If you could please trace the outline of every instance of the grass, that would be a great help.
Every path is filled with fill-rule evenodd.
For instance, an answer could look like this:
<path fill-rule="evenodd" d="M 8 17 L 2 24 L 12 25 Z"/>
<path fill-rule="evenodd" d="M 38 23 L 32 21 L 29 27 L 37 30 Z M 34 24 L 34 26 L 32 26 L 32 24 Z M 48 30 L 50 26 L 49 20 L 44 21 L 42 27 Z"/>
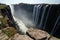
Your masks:
<path fill-rule="evenodd" d="M 1 31 L 10 37 L 14 36 L 14 35 L 16 32 L 15 28 L 11 27 L 4 29 Z"/>
<path fill-rule="evenodd" d="M 0 20 L 1 24 L 0 24 L 2 27 L 6 26 L 7 22 L 7 18 L 1 18 L 2 14 L 0 11 Z M 6 6 L 8 9 L 8 6 L 4 4 L 0 4 L 0 9 L 5 9 Z"/>
<path fill-rule="evenodd" d="M 3 9 L 8 6 L 4 5 L 0 5 L 0 9 Z"/>
<path fill-rule="evenodd" d="M 3 18 L 2 14 L 1 16 L 1 13 L 0 14 L 1 18 L 0 16 L 0 21 L 1 22 L 0 24 L 3 28 L 4 27 L 8 24 L 7 20 L 9 19 L 7 17 Z"/>
<path fill-rule="evenodd" d="M 4 17 L 0 17 L 0 22 L 1 22 L 0 26 L 2 27 L 2 32 L 4 33 L 9 37 L 11 37 L 17 32 L 15 28 L 12 27 L 6 28 L 3 27 L 6 26 L 7 23 L 8 25 L 7 19 L 8 21 L 7 17 L 3 18 Z M 5 9 L 6 6 L 9 10 L 9 6 L 8 8 L 7 5 L 1 5 L 0 3 L 0 9 Z M 0 16 L 3 16 L 1 14 L 3 13 L 0 13 Z"/>
<path fill-rule="evenodd" d="M 1 26 L 6 26 L 7 23 L 7 19 L 5 18 L 0 18 Z"/>

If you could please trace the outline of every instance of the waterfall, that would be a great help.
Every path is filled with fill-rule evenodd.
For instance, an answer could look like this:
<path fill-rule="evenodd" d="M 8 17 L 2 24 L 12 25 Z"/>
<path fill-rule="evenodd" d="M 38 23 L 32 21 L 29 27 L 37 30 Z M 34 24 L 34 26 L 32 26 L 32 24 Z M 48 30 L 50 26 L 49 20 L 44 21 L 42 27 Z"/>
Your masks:
<path fill-rule="evenodd" d="M 44 28 L 43 27 L 42 24 L 43 26 L 43 21 L 46 9 L 48 6 L 47 4 L 44 8 L 42 15 L 42 16 L 39 26 L 40 28 Z"/>
<path fill-rule="evenodd" d="M 38 26 L 41 18 L 42 12 L 41 14 L 42 9 L 41 11 L 42 8 L 42 5 L 35 5 L 34 7 L 33 14 L 33 18 L 34 22 L 36 25 L 37 26 Z"/>
<path fill-rule="evenodd" d="M 36 11 L 37 10 L 35 10 L 37 5 L 35 5 L 33 11 L 33 23 L 35 21 Z"/>
<path fill-rule="evenodd" d="M 41 9 L 42 5 L 38 5 L 37 7 L 36 14 L 35 22 L 38 26 L 39 22 L 38 24 L 39 21 L 38 21 L 40 17 L 39 18 L 40 11 L 39 10 Z"/>
<path fill-rule="evenodd" d="M 19 27 L 16 27 L 18 31 L 20 31 L 25 34 L 26 34 L 26 32 L 28 29 L 24 23 L 23 22 L 23 21 L 18 18 L 14 16 L 14 6 L 12 5 L 10 5 L 11 11 L 13 18 L 14 19 L 18 26 Z M 19 28 L 19 29 L 18 30 L 18 28 Z"/>
<path fill-rule="evenodd" d="M 56 8 L 59 6 L 55 5 L 57 6 L 53 5 L 44 5 L 40 4 L 42 5 L 35 5 L 34 8 L 33 13 L 28 12 L 27 10 L 23 8 L 23 10 L 19 5 L 14 7 L 13 5 L 10 5 L 11 10 L 13 18 L 18 26 L 19 27 L 16 27 L 18 31 L 20 31 L 25 34 L 28 29 L 28 26 L 25 26 L 27 25 L 25 24 L 30 25 L 35 25 L 36 28 L 42 29 L 46 31 L 51 33 L 52 35 L 55 34 L 59 27 L 58 24 L 59 19 L 60 21 L 60 15 L 59 10 L 60 12 L 59 8 Z M 33 17 L 33 21 L 31 20 Z M 30 7 L 30 6 L 29 5 L 29 7 Z M 58 15 L 59 15 L 59 16 L 58 17 Z M 34 21 L 34 24 L 33 23 Z M 34 26 L 32 26 L 32 27 L 33 27 Z"/>
<path fill-rule="evenodd" d="M 54 34 L 59 27 L 56 27 L 57 24 L 60 18 L 60 14 L 57 19 L 51 32 L 51 34 Z"/>
<path fill-rule="evenodd" d="M 47 21 L 49 14 L 50 11 L 52 7 L 51 5 L 48 10 L 46 18 L 43 29 L 45 29 Z"/>

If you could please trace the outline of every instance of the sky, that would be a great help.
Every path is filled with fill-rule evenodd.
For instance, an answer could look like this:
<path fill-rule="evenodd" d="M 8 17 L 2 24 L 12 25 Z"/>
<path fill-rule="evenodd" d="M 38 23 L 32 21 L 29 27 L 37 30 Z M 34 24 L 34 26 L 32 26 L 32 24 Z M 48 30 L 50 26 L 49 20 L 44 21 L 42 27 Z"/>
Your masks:
<path fill-rule="evenodd" d="M 55 4 L 60 4 L 60 0 L 0 0 L 0 3 L 9 4 L 7 5 L 13 4 L 24 3 L 35 4 L 44 3 Z"/>

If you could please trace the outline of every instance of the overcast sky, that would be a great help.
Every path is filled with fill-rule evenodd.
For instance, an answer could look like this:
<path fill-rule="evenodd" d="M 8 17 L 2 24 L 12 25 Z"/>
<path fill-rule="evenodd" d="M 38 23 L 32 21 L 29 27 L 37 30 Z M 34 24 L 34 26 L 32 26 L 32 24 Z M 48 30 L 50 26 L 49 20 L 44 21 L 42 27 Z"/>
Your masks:
<path fill-rule="evenodd" d="M 22 3 L 22 2 L 25 3 L 35 4 L 42 3 L 48 3 L 52 4 L 50 3 L 55 4 L 60 4 L 60 0 L 0 0 L 0 3 L 11 4 Z"/>

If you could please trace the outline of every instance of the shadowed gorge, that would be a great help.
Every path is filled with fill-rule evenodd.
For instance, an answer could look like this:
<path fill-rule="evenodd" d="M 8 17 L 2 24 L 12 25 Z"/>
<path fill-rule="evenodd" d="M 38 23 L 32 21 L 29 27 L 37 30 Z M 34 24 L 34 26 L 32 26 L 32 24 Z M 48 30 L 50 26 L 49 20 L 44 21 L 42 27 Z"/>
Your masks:
<path fill-rule="evenodd" d="M 10 26 L 13 25 L 19 32 L 22 31 L 23 33 L 27 33 L 26 32 L 30 26 L 31 27 L 32 27 L 40 29 L 46 31 L 50 34 L 55 36 L 56 37 L 60 38 L 60 4 L 26 4 L 20 3 L 22 4 L 10 5 L 9 4 L 8 8 L 2 9 L 0 9 L 2 13 L 5 13 L 1 15 L 4 15 L 2 16 L 7 15 L 9 19 L 9 22 L 8 22 Z"/>
<path fill-rule="evenodd" d="M 58 29 L 60 25 L 58 25 L 60 22 L 60 5 L 58 4 L 31 4 L 33 5 L 29 4 L 25 4 L 21 3 L 21 4 L 14 5 L 14 16 L 18 18 L 24 22 L 26 26 L 27 25 L 34 27 L 33 26 L 35 25 L 36 28 L 44 30 L 53 35 L 56 35 L 54 34 L 59 33 L 59 31 L 57 32 Z M 34 25 L 32 25 L 32 24 L 33 24 Z M 59 36 L 59 35 L 58 34 L 58 36 Z"/>

